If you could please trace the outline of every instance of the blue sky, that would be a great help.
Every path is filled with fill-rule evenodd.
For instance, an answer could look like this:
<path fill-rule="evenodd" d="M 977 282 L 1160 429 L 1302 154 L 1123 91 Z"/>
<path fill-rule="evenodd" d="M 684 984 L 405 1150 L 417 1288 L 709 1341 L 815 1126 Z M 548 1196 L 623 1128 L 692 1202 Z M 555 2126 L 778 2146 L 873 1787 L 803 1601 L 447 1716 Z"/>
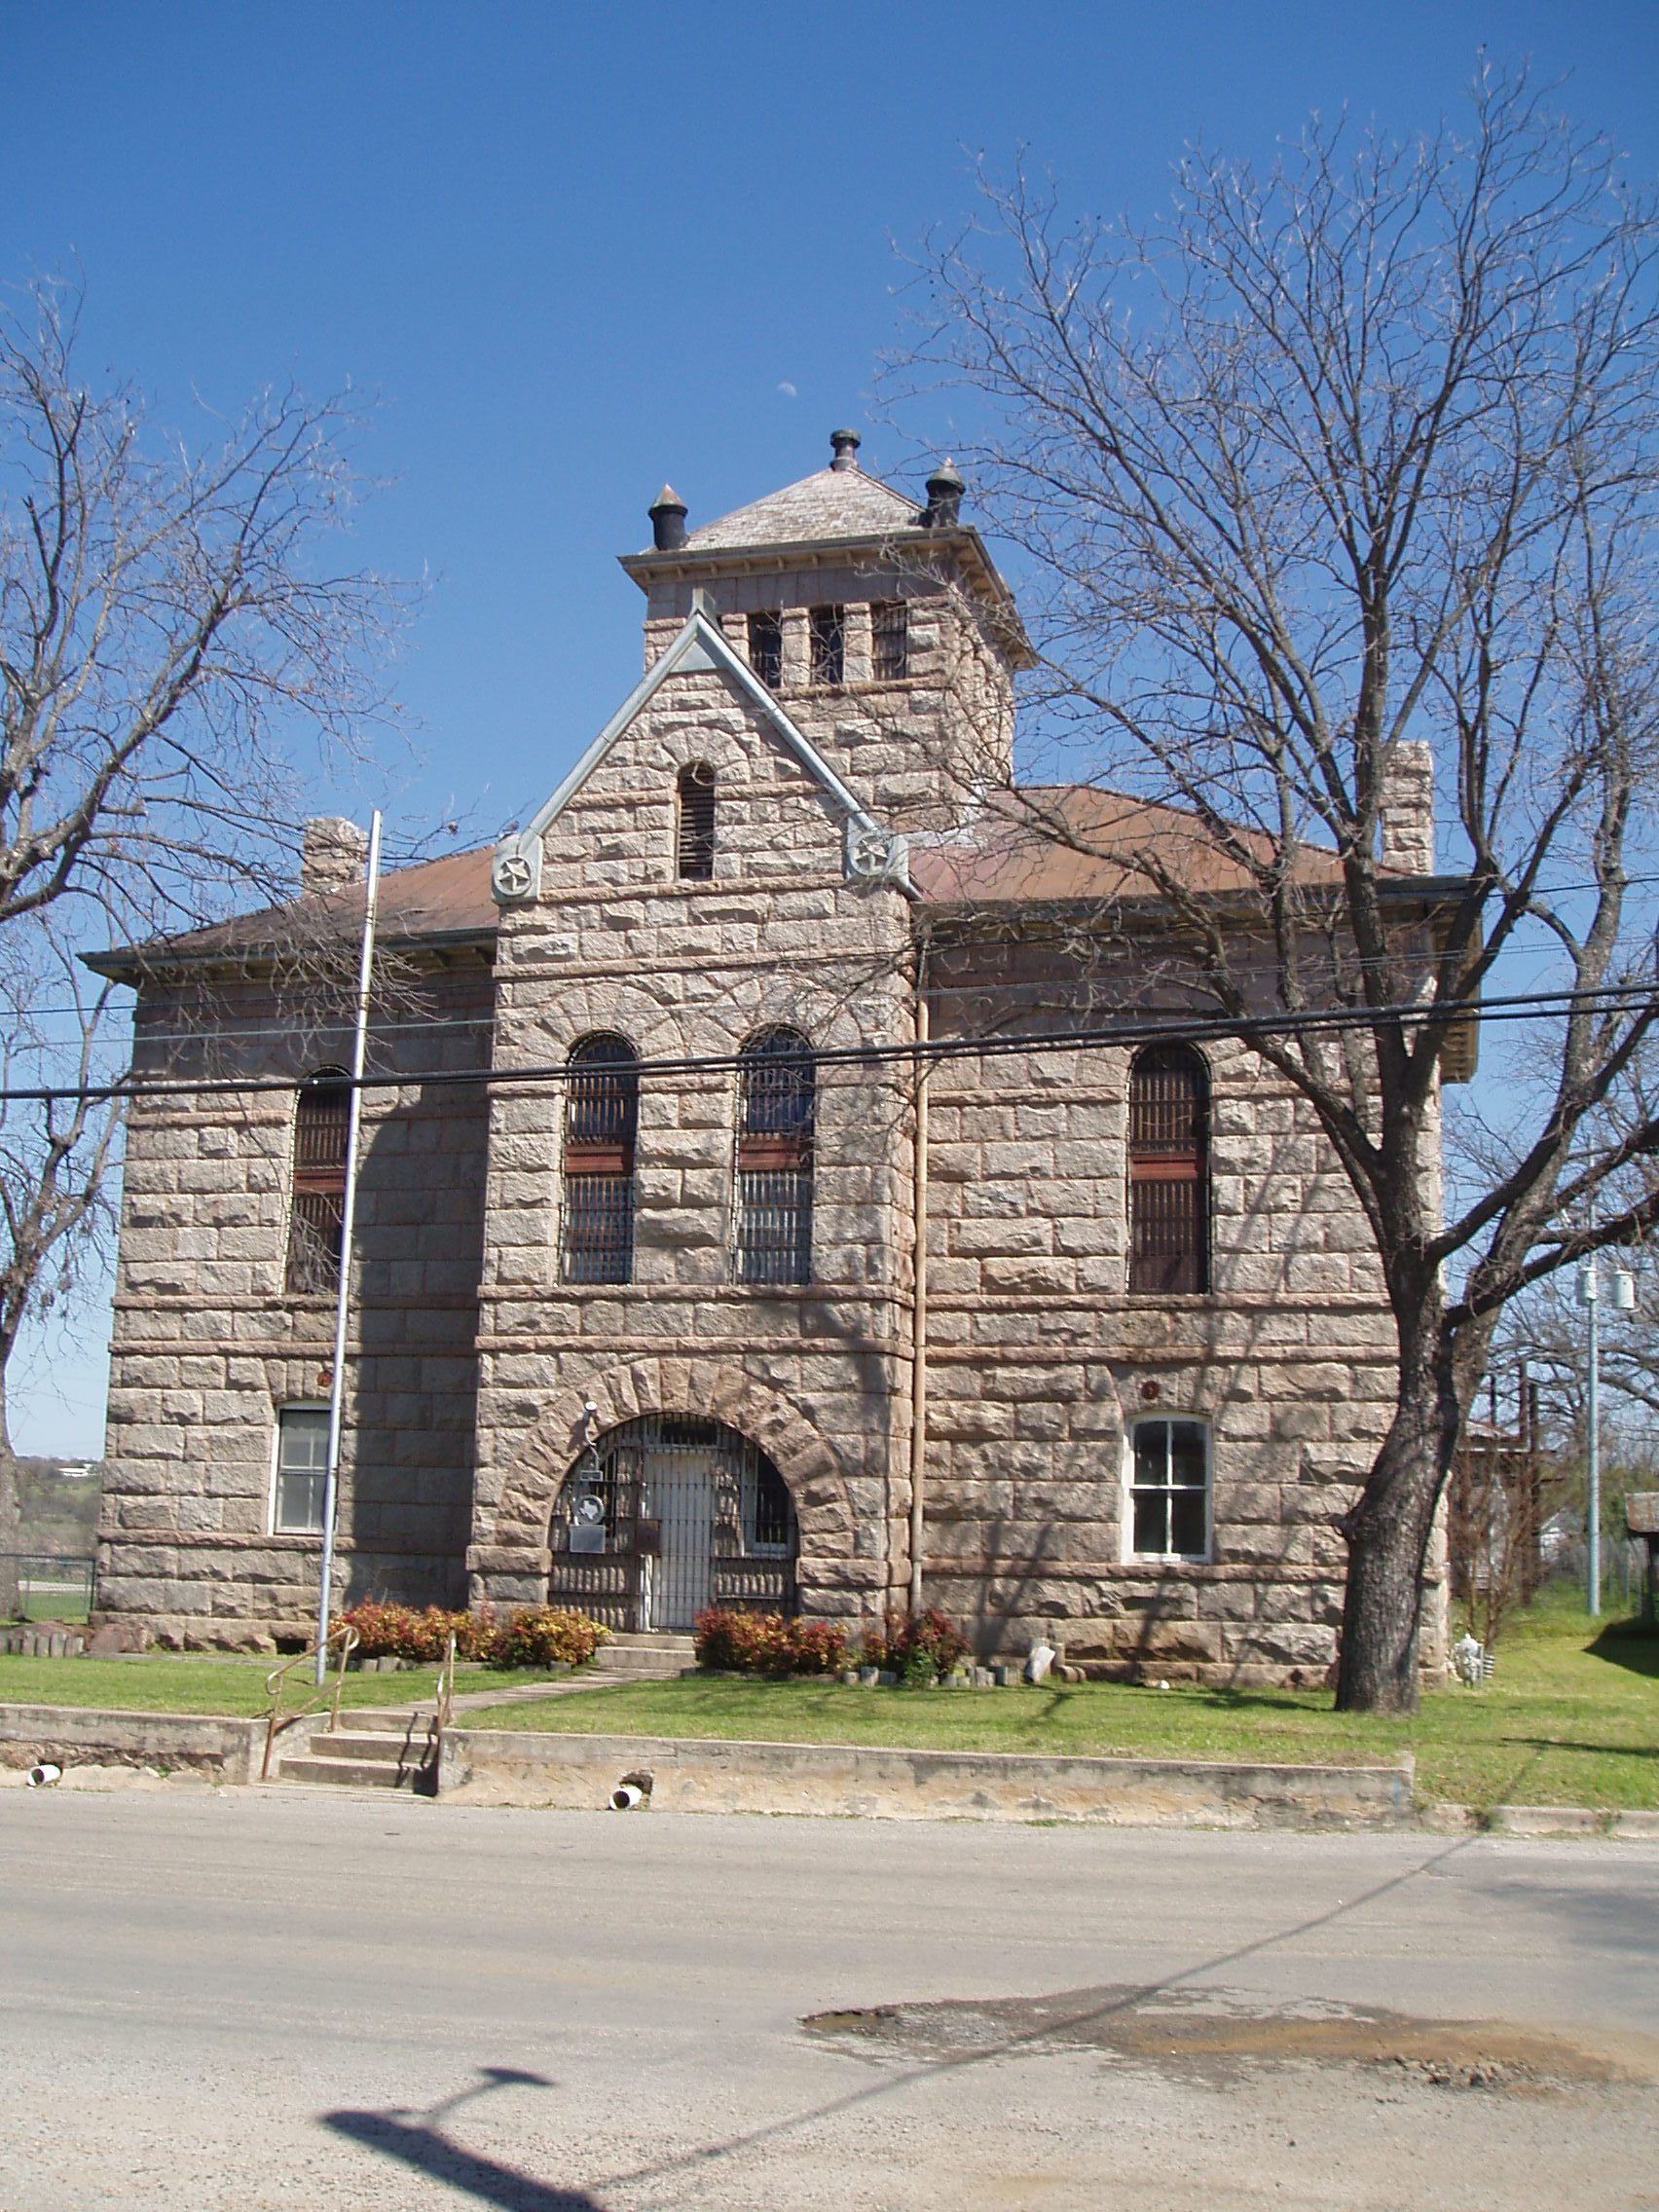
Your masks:
<path fill-rule="evenodd" d="M 1356 5 L 1009 5 L 940 0 L 808 9 L 339 4 L 64 5 L 0 0 L 8 186 L 0 201 L 0 281 L 78 271 L 87 285 L 86 360 L 147 387 L 163 419 L 184 422 L 198 399 L 232 410 L 264 383 L 292 378 L 315 392 L 350 383 L 381 403 L 361 461 L 387 483 L 358 524 L 362 560 L 431 584 L 397 678 L 413 746 L 333 802 L 389 807 L 392 830 L 460 813 L 483 837 L 543 797 L 639 673 L 639 598 L 612 558 L 648 537 L 645 509 L 666 476 L 689 502 L 693 525 L 822 464 L 835 423 L 863 427 L 866 465 L 920 477 L 914 455 L 868 419 L 874 359 L 903 337 L 902 246 L 971 211 L 973 156 L 1007 168 L 1024 145 L 1077 206 L 1148 212 L 1166 196 L 1168 164 L 1191 139 L 1262 158 L 1311 110 L 1351 106 L 1406 133 L 1456 108 L 1481 47 L 1566 81 L 1562 103 L 1628 150 L 1637 177 L 1659 177 L 1659 9 L 1631 0 Z M 95 1453 L 101 1437 L 103 1315 L 90 1310 L 69 1341 L 38 1346 L 13 1384 L 18 1448 Z M 943 404 L 931 443 L 953 443 Z"/>

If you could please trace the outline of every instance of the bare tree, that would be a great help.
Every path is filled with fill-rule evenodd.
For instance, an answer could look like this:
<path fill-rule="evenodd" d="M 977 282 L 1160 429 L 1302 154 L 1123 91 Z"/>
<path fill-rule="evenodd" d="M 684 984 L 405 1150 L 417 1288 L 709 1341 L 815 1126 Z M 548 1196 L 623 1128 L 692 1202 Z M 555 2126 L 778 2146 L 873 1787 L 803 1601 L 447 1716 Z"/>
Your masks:
<path fill-rule="evenodd" d="M 1064 220 L 1052 192 L 985 182 L 985 222 L 932 248 L 922 266 L 923 334 L 898 371 L 897 397 L 954 386 L 983 430 L 963 450 L 992 526 L 1017 542 L 1035 575 L 1036 712 L 1071 772 L 1181 807 L 1249 890 L 1223 911 L 1153 847 L 1110 856 L 1130 865 L 1186 947 L 1188 1003 L 1220 1016 L 1309 1101 L 1371 1225 L 1399 1343 L 1395 1419 L 1343 1527 L 1349 1548 L 1338 1701 L 1351 1711 L 1414 1707 L 1420 1587 L 1437 1506 L 1498 1314 L 1526 1285 L 1652 1223 L 1659 1200 L 1619 1181 L 1627 1164 L 1659 1152 L 1659 1118 L 1645 1113 L 1613 1131 L 1598 1118 L 1655 1020 L 1653 907 L 1636 861 L 1650 852 L 1659 735 L 1653 558 L 1659 420 L 1652 210 L 1624 189 L 1609 150 L 1550 116 L 1521 81 L 1481 78 L 1467 128 L 1409 145 L 1318 121 L 1264 173 L 1198 155 L 1181 165 L 1172 214 L 1147 231 Z M 1474 998 L 1497 999 L 1509 976 L 1569 994 L 1533 1019 L 1523 1067 L 1497 1107 L 1489 1169 L 1441 1196 L 1439 1088 Z M 1403 849 L 1383 819 L 1403 773 L 1432 759 L 1440 800 L 1438 853 Z M 1051 809 L 1011 788 L 991 798 L 1035 836 L 1077 835 Z"/>
<path fill-rule="evenodd" d="M 324 561 L 326 534 L 349 521 L 360 486 L 344 450 L 357 420 L 349 401 L 267 392 L 232 424 L 201 412 L 202 445 L 159 433 L 131 387 L 94 385 L 77 365 L 78 293 L 39 284 L 0 311 L 0 977 L 11 1079 L 84 1081 L 102 1073 L 109 990 L 76 983 L 73 956 L 187 928 L 244 904 L 288 898 L 307 784 L 321 758 L 358 752 L 383 701 L 377 676 L 403 596 L 384 579 Z M 87 1237 L 105 1217 L 105 1181 L 117 1145 L 117 1120 L 107 1107 L 74 1101 L 59 1108 L 11 1107 L 0 1124 L 0 1380 L 24 1314 L 69 1289 Z M 7 1463 L 0 1382 L 0 1493 Z"/>
<path fill-rule="evenodd" d="M 132 388 L 92 389 L 75 362 L 77 297 L 40 286 L 0 324 L 0 926 L 69 898 L 95 902 L 114 932 L 156 931 L 223 912 L 235 900 L 281 898 L 287 886 L 304 786 L 293 738 L 303 724 L 334 748 L 357 749 L 382 701 L 374 677 L 397 594 L 375 575 L 327 569 L 316 557 L 325 531 L 349 520 L 359 486 L 342 448 L 357 420 L 348 402 L 269 392 L 229 427 L 215 420 L 205 451 L 155 434 Z"/>

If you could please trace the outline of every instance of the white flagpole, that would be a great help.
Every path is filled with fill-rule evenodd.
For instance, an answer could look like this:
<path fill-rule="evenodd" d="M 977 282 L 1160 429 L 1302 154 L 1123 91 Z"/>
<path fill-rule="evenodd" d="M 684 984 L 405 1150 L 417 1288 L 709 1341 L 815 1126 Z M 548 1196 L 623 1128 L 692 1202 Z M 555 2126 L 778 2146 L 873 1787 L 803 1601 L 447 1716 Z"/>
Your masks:
<path fill-rule="evenodd" d="M 359 1142 L 360 1115 L 375 940 L 382 827 L 382 815 L 378 809 L 372 814 L 366 868 L 366 897 L 359 963 L 355 1028 L 348 1118 L 340 1254 L 322 1522 L 322 1548 L 318 1597 L 315 1680 L 320 1686 L 325 1677 L 331 1609 L 331 1580 L 334 1561 L 343 1407 Z"/>

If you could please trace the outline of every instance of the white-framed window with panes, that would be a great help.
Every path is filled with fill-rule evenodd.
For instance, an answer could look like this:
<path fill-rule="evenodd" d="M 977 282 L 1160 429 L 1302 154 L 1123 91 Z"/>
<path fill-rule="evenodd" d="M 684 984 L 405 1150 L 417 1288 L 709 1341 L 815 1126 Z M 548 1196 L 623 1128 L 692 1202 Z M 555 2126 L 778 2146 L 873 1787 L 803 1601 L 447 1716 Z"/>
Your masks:
<path fill-rule="evenodd" d="M 327 1406 L 299 1404 L 277 1409 L 271 1501 L 271 1527 L 274 1533 L 319 1535 L 323 1530 L 329 1417 Z"/>
<path fill-rule="evenodd" d="M 1126 1442 L 1125 1557 L 1130 1558 L 1167 1558 L 1199 1561 L 1210 1559 L 1213 1548 L 1212 1478 L 1212 1436 L 1208 1422 L 1182 1417 L 1159 1417 L 1133 1420 Z"/>

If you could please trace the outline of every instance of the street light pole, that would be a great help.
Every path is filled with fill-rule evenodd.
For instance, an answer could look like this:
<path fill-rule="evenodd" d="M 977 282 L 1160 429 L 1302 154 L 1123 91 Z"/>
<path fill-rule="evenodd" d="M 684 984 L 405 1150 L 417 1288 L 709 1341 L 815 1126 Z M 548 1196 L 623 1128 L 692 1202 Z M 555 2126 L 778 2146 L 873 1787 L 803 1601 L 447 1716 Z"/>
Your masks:
<path fill-rule="evenodd" d="M 382 815 L 378 809 L 372 815 L 365 873 L 365 906 L 360 946 L 350 1088 L 349 1097 L 339 1276 L 330 1392 L 318 1599 L 314 1680 L 320 1686 L 325 1677 L 332 1605 L 332 1575 L 335 1552 L 345 1380 L 362 1096 L 375 945 L 382 832 Z"/>

